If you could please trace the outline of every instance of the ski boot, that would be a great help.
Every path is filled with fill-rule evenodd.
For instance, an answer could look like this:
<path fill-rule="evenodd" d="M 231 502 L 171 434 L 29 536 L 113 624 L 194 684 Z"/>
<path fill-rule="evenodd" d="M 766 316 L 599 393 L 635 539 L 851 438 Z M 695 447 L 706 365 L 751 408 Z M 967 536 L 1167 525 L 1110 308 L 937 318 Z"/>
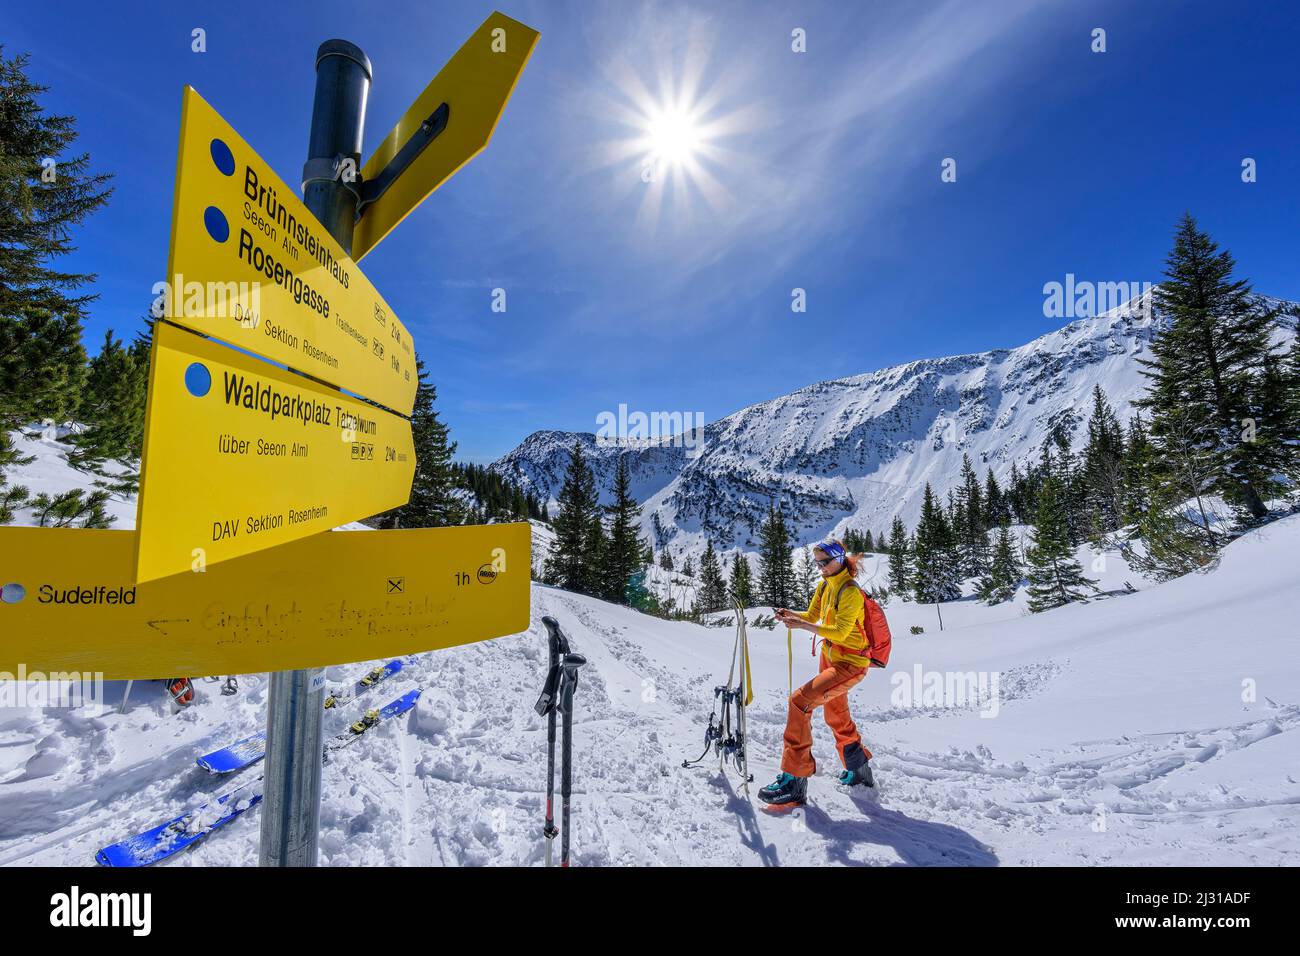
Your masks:
<path fill-rule="evenodd" d="M 363 717 L 351 725 L 350 729 L 353 734 L 361 734 L 380 720 L 380 711 L 372 709 L 367 711 Z"/>
<path fill-rule="evenodd" d="M 186 707 L 194 701 L 195 694 L 191 679 L 183 677 L 177 677 L 166 680 L 168 698 L 179 707 Z"/>
<path fill-rule="evenodd" d="M 872 772 L 868 763 L 864 763 L 859 767 L 853 770 L 841 770 L 838 780 L 839 784 L 847 787 L 862 786 L 869 788 L 874 788 L 875 784 Z"/>
<path fill-rule="evenodd" d="M 807 786 L 807 777 L 796 777 L 788 773 L 781 772 L 774 782 L 760 789 L 758 797 L 766 803 L 773 805 L 788 805 L 792 804 L 801 805 L 806 802 Z"/>
<path fill-rule="evenodd" d="M 373 686 L 383 675 L 385 671 L 385 667 L 376 667 L 369 672 L 366 676 L 362 678 L 360 682 L 361 686 L 368 687 Z"/>

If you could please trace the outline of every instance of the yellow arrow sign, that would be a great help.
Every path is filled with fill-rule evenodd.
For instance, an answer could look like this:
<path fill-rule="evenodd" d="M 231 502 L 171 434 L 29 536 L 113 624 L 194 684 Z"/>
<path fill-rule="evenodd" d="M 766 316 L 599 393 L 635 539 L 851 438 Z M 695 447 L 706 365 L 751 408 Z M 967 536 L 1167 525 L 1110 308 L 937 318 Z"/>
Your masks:
<path fill-rule="evenodd" d="M 403 414 L 410 414 L 417 384 L 411 336 L 366 277 L 296 195 L 213 108 L 188 86 L 184 91 L 180 151 L 174 203 L 168 279 L 162 313 L 173 322 L 220 339 L 360 395 Z"/>
<path fill-rule="evenodd" d="M 147 581 L 269 548 L 391 509 L 408 502 L 415 461 L 409 421 L 163 321 L 154 326 L 138 513 L 138 581 Z"/>
<path fill-rule="evenodd" d="M 495 11 L 454 55 L 409 108 L 362 168 L 362 178 L 369 189 L 378 183 L 387 187 L 380 197 L 364 205 L 353 239 L 353 256 L 360 262 L 392 229 L 437 188 L 486 147 L 538 39 L 538 31 Z M 396 157 L 406 165 L 392 183 L 384 182 L 384 172 Z"/>
<path fill-rule="evenodd" d="M 412 653 L 476 642 L 525 630 L 529 625 L 530 528 L 524 523 L 435 529 L 327 533 L 197 573 L 136 585 L 132 579 L 136 532 L 0 527 L 0 672 L 34 678 L 66 672 L 99 672 L 106 679 L 221 675 L 305 668 Z"/>

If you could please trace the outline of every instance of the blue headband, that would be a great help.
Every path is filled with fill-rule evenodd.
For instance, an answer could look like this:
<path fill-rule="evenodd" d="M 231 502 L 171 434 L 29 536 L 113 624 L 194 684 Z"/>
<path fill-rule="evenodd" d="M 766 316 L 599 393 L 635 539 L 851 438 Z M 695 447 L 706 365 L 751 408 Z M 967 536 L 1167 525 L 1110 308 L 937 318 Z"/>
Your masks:
<path fill-rule="evenodd" d="M 835 542 L 824 542 L 814 546 L 819 550 L 823 551 L 829 558 L 844 558 L 846 554 L 845 550 L 842 546 Z"/>

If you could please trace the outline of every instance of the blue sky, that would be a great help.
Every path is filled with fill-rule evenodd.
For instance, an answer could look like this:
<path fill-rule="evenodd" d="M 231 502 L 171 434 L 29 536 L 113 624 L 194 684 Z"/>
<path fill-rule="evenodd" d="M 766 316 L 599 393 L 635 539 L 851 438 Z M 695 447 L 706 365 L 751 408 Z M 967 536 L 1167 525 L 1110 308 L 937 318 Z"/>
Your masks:
<path fill-rule="evenodd" d="M 77 0 L 57 5 L 22 4 L 6 13 L 5 53 L 30 52 L 34 78 L 50 86 L 46 108 L 75 115 L 95 168 L 117 174 L 114 199 L 81 230 L 72 268 L 98 273 L 86 343 L 96 349 L 106 327 L 133 335 L 165 268 L 182 85 L 191 84 L 291 183 L 297 180 L 306 148 L 316 46 L 335 35 L 357 42 L 376 64 L 366 129 L 367 152 L 493 6 L 541 30 L 541 41 L 489 148 L 441 189 L 366 258 L 364 269 L 411 331 L 439 389 L 439 405 L 466 459 L 491 460 L 540 427 L 595 431 L 598 413 L 619 408 L 703 413 L 707 420 L 816 381 L 926 357 L 1017 345 L 1063 323 L 1043 316 L 1043 285 L 1071 274 L 1093 281 L 1157 281 L 1177 217 L 1190 209 L 1263 292 L 1300 300 L 1300 130 L 1297 126 L 1299 18 L 1287 3 L 856 2 L 851 4 L 474 2 L 118 4 Z M 690 167 L 643 182 L 644 117 L 665 102 L 686 103 L 696 126 Z M 190 52 L 192 28 L 207 31 L 207 53 Z M 1258 182 L 1241 182 L 1242 158 L 1257 160 Z M 791 289 L 806 289 L 807 312 L 791 312 Z M 1093 28 L 1106 29 L 1107 52 L 1090 52 Z M 491 311 L 492 288 L 506 289 L 507 312 Z M 806 30 L 807 53 L 791 51 L 792 29 Z M 956 159 L 957 182 L 941 182 L 941 162 Z"/>

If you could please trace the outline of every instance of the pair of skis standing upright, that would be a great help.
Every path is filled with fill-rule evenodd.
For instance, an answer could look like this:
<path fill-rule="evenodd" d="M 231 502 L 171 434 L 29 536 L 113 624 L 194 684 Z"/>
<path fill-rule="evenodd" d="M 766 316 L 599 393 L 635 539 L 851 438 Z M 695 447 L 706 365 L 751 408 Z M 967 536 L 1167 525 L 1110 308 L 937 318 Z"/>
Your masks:
<path fill-rule="evenodd" d="M 553 809 L 557 712 L 562 715 L 562 759 L 561 774 L 562 820 L 561 867 L 569 867 L 570 827 L 570 803 L 572 776 L 572 726 L 573 702 L 579 667 L 586 663 L 585 657 L 571 652 L 567 639 L 554 618 L 546 615 L 542 620 L 548 632 L 549 646 L 549 669 L 543 689 L 535 707 L 538 714 L 548 718 L 548 756 L 546 812 L 543 834 L 545 841 L 545 866 L 552 866 L 552 842 L 561 831 L 555 827 Z"/>
<path fill-rule="evenodd" d="M 703 753 L 696 759 L 683 761 L 682 767 L 686 768 L 698 765 L 707 758 L 711 749 L 715 749 L 719 759 L 719 771 L 725 773 L 726 761 L 731 760 L 739 774 L 742 789 L 747 797 L 753 776 L 748 770 L 746 708 L 754 700 L 748 650 L 746 619 L 743 606 L 738 602 L 734 605 L 737 623 L 737 629 L 729 673 L 725 684 L 714 688 L 715 703 L 706 729 Z"/>

